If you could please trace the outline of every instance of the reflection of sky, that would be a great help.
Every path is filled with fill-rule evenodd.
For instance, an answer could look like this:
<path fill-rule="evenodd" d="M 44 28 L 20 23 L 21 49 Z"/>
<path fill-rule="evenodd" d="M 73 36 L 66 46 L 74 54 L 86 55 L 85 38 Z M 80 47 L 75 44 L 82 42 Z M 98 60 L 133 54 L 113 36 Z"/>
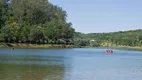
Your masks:
<path fill-rule="evenodd" d="M 102 52 L 107 49 L 85 49 L 81 48 L 83 49 L 16 49 L 13 51 L 6 49 L 0 49 L 0 65 L 7 64 L 9 64 L 13 66 L 12 64 L 17 65 L 15 64 L 19 64 L 25 66 L 25 67 L 20 66 L 18 67 L 22 67 L 18 69 L 22 72 L 27 69 L 28 72 L 30 66 L 31 70 L 34 73 L 28 73 L 32 75 L 34 75 L 36 72 L 36 75 L 41 74 L 43 75 L 42 78 L 47 79 L 47 78 L 52 80 L 54 78 L 53 77 L 58 79 L 59 76 L 61 80 L 107 80 L 105 79 L 114 80 L 133 80 L 133 79 L 137 80 L 141 80 L 142 70 L 142 53 L 137 51 L 119 50 L 114 50 L 114 54 L 110 55 L 106 55 Z M 7 71 L 4 73 L 8 73 L 8 70 L 12 70 L 13 74 L 17 69 L 13 67 L 12 68 L 4 67 L 3 67 Z M 0 74 L 2 74 L 1 71 Z M 1 69 L 1 65 L 0 67 Z"/>
<path fill-rule="evenodd" d="M 12 72 L 20 76 L 24 76 L 22 75 L 25 74 L 25 69 L 27 69 L 27 71 L 31 71 L 33 73 L 28 73 L 33 76 L 24 75 L 26 76 L 25 77 L 33 79 L 35 78 L 33 77 L 35 73 L 37 76 L 35 77 L 38 77 L 42 75 L 42 80 L 44 79 L 45 80 L 49 80 L 47 79 L 52 80 L 54 78 L 59 80 L 63 80 L 63 78 L 65 78 L 67 73 L 68 73 L 72 70 L 70 70 L 72 65 L 71 58 L 72 57 L 64 57 L 67 55 L 63 54 L 67 51 L 66 50 L 64 51 L 60 51 L 59 49 L 55 50 L 35 50 L 37 49 L 33 50 L 27 49 L 28 50 L 22 49 L 16 49 L 13 51 L 12 49 L 12 51 L 8 49 L 0 49 L 0 66 L 1 66 L 0 68 L 3 68 L 4 72 L 5 73 L 9 75 L 11 75 L 12 76 L 8 78 L 10 78 L 15 75 L 13 75 L 7 72 L 9 70 L 12 70 Z M 9 69 L 7 68 L 9 67 L 1 67 L 5 65 L 4 64 L 7 65 L 11 65 L 17 67 L 18 67 L 20 68 L 18 71 L 18 73 L 17 73 L 14 72 L 18 70 L 12 67 Z M 24 71 L 23 68 L 21 68 L 19 67 L 21 67 L 23 67 L 19 65 L 23 65 L 24 68 Z M 60 54 L 59 54 L 56 52 L 64 52 Z M 4 75 L 0 75 L 4 78 L 4 76 L 6 77 L 6 75 L 3 76 Z M 40 72 L 42 69 L 42 73 L 41 74 L 40 73 Z M 0 74 L 4 73 L 0 71 Z M 4 70 L 8 69 L 7 70 L 7 71 Z M 20 73 L 21 73 L 23 74 L 19 74 Z M 40 75 L 39 75 L 37 74 L 40 74 Z M 38 80 L 38 78 L 36 79 Z M 52 75 L 49 75 L 50 74 Z"/>
<path fill-rule="evenodd" d="M 11 3 L 11 0 L 9 0 L 8 3 Z"/>

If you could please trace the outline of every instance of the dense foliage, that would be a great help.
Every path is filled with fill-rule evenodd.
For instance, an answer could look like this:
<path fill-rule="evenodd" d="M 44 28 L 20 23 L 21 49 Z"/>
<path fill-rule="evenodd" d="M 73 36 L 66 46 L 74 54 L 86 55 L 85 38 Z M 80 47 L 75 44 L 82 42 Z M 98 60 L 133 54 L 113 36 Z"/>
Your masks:
<path fill-rule="evenodd" d="M 136 30 L 124 31 L 108 33 L 95 33 L 85 34 L 77 32 L 71 27 L 73 25 L 70 23 L 66 22 L 67 13 L 61 8 L 46 1 L 48 0 L 11 0 L 11 2 L 8 1 L 10 0 L 0 0 L 0 42 L 9 43 L 19 43 L 46 44 L 74 44 L 78 47 L 85 46 L 97 47 L 102 46 L 116 46 L 120 45 L 125 46 L 142 46 L 142 30 Z"/>
<path fill-rule="evenodd" d="M 117 32 L 105 33 L 90 33 L 88 34 L 76 33 L 75 38 L 76 41 L 77 39 L 78 43 L 83 43 L 79 45 L 84 46 L 89 46 L 93 47 L 106 46 L 119 46 L 117 45 L 126 46 L 142 46 L 142 30 L 140 29 L 138 30 L 122 31 Z M 87 44 L 84 44 L 85 43 Z"/>
<path fill-rule="evenodd" d="M 38 43 L 59 44 L 72 44 L 73 42 L 74 31 L 76 31 L 71 27 L 72 25 L 73 24 L 66 22 L 67 13 L 61 8 L 46 1 L 48 0 L 12 0 L 11 2 L 7 2 L 10 0 L 0 0 L 0 42 L 11 43 L 36 43 L 40 44 Z"/>

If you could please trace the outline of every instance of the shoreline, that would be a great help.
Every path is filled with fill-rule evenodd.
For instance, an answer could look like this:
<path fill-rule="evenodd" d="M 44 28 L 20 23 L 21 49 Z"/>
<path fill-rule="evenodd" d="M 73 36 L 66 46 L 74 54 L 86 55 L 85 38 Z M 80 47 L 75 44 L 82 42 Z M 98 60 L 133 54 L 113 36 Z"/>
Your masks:
<path fill-rule="evenodd" d="M 121 49 L 126 50 L 126 49 L 129 50 L 142 51 L 142 47 L 140 46 L 110 46 L 108 47 L 102 47 L 105 48 L 117 49 Z"/>
<path fill-rule="evenodd" d="M 16 43 L 0 43 L 0 48 L 19 48 L 23 49 L 21 48 L 26 49 L 40 49 L 38 48 L 44 49 L 57 48 L 74 48 L 74 45 L 70 45 L 60 44 L 30 44 Z"/>
<path fill-rule="evenodd" d="M 120 46 L 106 46 L 94 47 L 85 46 L 87 47 L 80 47 L 83 48 L 98 48 L 111 49 L 118 49 L 129 50 L 142 51 L 142 46 L 122 46 L 118 45 Z"/>
<path fill-rule="evenodd" d="M 125 49 L 130 50 L 142 51 L 142 47 L 140 46 L 109 46 L 103 47 L 105 46 L 95 47 L 86 47 L 88 46 L 84 47 L 83 46 L 81 47 L 76 47 L 73 45 L 58 44 L 30 44 L 16 43 L 0 43 L 0 48 L 12 48 L 27 49 L 50 49 L 54 48 L 52 49 L 59 48 L 101 48 L 116 49 L 122 49 L 127 50 Z"/>

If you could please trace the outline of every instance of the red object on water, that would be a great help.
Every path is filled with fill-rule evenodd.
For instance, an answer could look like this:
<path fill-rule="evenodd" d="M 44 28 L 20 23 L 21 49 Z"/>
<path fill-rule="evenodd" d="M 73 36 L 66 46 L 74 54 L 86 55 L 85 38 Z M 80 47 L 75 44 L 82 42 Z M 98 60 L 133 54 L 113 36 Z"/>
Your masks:
<path fill-rule="evenodd" d="M 115 53 L 111 50 L 107 50 L 103 53 L 108 54 L 112 54 Z"/>

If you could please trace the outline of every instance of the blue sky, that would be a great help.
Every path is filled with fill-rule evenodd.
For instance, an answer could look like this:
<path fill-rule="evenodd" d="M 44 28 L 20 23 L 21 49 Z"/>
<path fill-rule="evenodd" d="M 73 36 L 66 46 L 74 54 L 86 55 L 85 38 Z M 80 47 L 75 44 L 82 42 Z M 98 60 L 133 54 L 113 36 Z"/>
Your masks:
<path fill-rule="evenodd" d="M 121 31 L 137 29 L 142 29 L 142 0 L 47 0 L 50 2 L 61 7 L 65 10 L 67 11 L 68 15 L 67 20 L 68 22 L 72 22 L 73 26 L 76 30 L 76 31 L 85 33 L 89 33 L 94 32 L 92 33 L 104 32 L 108 32 Z"/>

